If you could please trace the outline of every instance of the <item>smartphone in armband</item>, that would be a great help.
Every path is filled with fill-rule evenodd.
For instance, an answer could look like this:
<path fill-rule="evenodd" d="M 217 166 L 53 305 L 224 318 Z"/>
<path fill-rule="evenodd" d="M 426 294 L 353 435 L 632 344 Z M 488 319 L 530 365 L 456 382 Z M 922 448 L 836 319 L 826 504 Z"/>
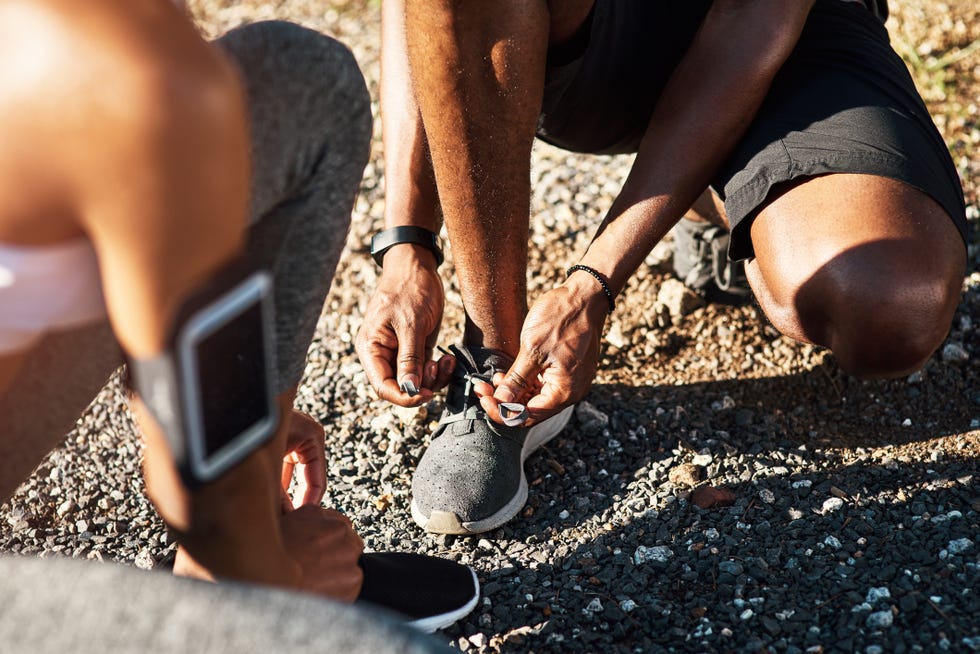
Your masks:
<path fill-rule="evenodd" d="M 183 303 L 173 324 L 166 350 L 158 356 L 147 359 L 130 359 L 129 366 L 135 388 L 165 434 L 177 467 L 186 485 L 192 489 L 217 479 L 267 442 L 280 424 L 275 389 L 275 351 L 273 289 L 271 277 L 267 272 L 250 270 L 236 263 L 217 275 Z"/>

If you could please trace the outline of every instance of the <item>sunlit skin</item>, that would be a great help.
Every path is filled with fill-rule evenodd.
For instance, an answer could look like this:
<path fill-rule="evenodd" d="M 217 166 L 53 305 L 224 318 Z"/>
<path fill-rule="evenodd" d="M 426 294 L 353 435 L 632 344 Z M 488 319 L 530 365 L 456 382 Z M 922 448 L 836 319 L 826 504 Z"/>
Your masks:
<path fill-rule="evenodd" d="M 141 358 L 160 354 L 177 305 L 193 289 L 243 249 L 247 221 L 249 148 L 243 92 L 231 64 L 200 36 L 184 12 L 167 0 L 11 0 L 0 5 L 0 142 L 0 244 L 42 246 L 76 238 L 90 238 L 98 256 L 110 323 L 120 344 L 130 356 Z M 303 590 L 347 600 L 355 599 L 362 580 L 357 560 L 364 547 L 345 516 L 319 507 L 326 485 L 322 427 L 292 410 L 293 388 L 278 397 L 282 421 L 270 442 L 216 482 L 190 493 L 180 482 L 164 438 L 152 419 L 134 402 L 146 445 L 144 467 L 148 494 L 181 543 L 175 572 L 207 579 L 232 578 Z M 0 460 L 29 462 L 18 467 L 0 463 L 0 501 L 5 500 L 64 435 L 58 432 L 42 442 L 22 442 L 6 436 L 0 417 Z M 18 382 L 18 367 L 26 351 L 0 356 L 0 392 Z M 301 481 L 293 499 L 284 494 L 294 469 Z"/>
<path fill-rule="evenodd" d="M 534 424 L 585 396 L 597 369 L 601 334 L 610 307 L 601 288 L 588 273 L 575 273 L 527 309 L 526 277 L 530 187 L 530 151 L 540 108 L 547 50 L 577 33 L 593 2 L 385 2 L 383 93 L 387 187 L 386 226 L 413 224 L 436 229 L 440 207 L 452 247 L 466 318 L 464 343 L 499 349 L 517 358 L 508 372 L 474 387 L 488 416 L 499 421 L 499 401 L 526 402 Z M 759 303 L 775 326 L 790 337 L 831 348 L 844 370 L 863 378 L 900 376 L 920 367 L 942 341 L 954 314 L 966 261 L 964 244 L 949 216 L 929 196 L 899 182 L 876 176 L 834 174 L 789 184 L 770 197 L 750 227 L 756 257 L 747 263 L 747 274 Z M 776 73 L 795 46 L 813 2 L 775 0 L 715 1 L 655 107 L 626 182 L 579 262 L 601 272 L 617 295 L 646 256 L 683 215 L 725 224 L 724 211 L 705 190 L 715 172 L 740 139 L 762 102 Z M 420 401 L 396 391 L 395 378 L 421 379 L 424 391 L 444 386 L 447 376 L 430 373 L 429 348 L 441 318 L 442 289 L 430 256 L 414 245 L 391 250 L 369 315 L 358 337 L 358 351 L 370 379 L 382 398 L 408 407 Z M 383 291 L 409 270 L 415 278 L 402 278 L 400 295 Z M 943 253 L 934 257 L 910 257 L 916 251 Z"/>

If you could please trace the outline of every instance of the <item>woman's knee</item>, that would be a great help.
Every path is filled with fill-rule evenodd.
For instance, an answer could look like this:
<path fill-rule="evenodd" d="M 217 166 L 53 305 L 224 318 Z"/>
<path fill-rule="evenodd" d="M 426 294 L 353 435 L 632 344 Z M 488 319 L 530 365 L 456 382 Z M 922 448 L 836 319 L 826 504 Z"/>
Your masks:
<path fill-rule="evenodd" d="M 362 73 L 351 50 L 336 39 L 311 29 L 285 21 L 264 21 L 236 28 L 216 41 L 237 62 L 243 76 L 252 113 L 288 111 L 291 124 L 303 130 L 308 138 L 326 132 L 348 136 L 366 142 L 371 136 L 371 109 L 370 96 Z"/>
<path fill-rule="evenodd" d="M 237 65 L 246 90 L 254 160 L 253 221 L 297 198 L 307 198 L 307 202 L 327 202 L 321 196 L 330 195 L 329 203 L 337 203 L 341 195 L 346 206 L 356 191 L 369 156 L 372 131 L 371 102 L 364 79 L 350 50 L 339 42 L 318 32 L 285 21 L 268 21 L 248 25 L 231 31 L 216 42 Z M 340 228 L 334 220 L 328 227 L 335 232 Z"/>

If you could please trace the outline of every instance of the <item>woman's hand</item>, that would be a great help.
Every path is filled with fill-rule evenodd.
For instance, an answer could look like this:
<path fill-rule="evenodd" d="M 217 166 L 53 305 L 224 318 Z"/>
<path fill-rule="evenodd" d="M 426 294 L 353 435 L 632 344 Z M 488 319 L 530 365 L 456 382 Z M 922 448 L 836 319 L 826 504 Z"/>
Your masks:
<path fill-rule="evenodd" d="M 287 434 L 285 454 L 282 461 L 281 482 L 281 502 L 283 513 L 305 506 L 319 506 L 326 489 L 325 437 L 322 425 L 306 414 L 293 409 Z M 299 473 L 296 491 L 292 499 L 289 494 L 289 488 L 293 479 L 294 471 Z"/>
<path fill-rule="evenodd" d="M 283 543 L 290 559 L 298 565 L 300 573 L 299 589 L 350 602 L 357 598 L 363 581 L 363 571 L 357 563 L 364 548 L 362 540 L 355 532 L 349 519 L 337 511 L 314 506 L 303 506 L 282 516 L 280 525 Z"/>

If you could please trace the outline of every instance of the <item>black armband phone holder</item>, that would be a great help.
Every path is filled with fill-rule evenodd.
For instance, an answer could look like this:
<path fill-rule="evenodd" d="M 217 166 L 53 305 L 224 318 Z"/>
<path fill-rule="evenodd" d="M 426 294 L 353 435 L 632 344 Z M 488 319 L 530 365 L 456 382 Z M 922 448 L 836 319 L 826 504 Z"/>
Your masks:
<path fill-rule="evenodd" d="M 172 324 L 165 350 L 158 356 L 145 359 L 130 358 L 128 362 L 134 385 L 150 413 L 162 428 L 183 481 L 189 487 L 194 488 L 215 480 L 266 443 L 278 427 L 279 419 L 274 382 L 276 348 L 272 280 L 268 272 L 248 268 L 237 262 L 223 270 L 185 300 Z"/>

